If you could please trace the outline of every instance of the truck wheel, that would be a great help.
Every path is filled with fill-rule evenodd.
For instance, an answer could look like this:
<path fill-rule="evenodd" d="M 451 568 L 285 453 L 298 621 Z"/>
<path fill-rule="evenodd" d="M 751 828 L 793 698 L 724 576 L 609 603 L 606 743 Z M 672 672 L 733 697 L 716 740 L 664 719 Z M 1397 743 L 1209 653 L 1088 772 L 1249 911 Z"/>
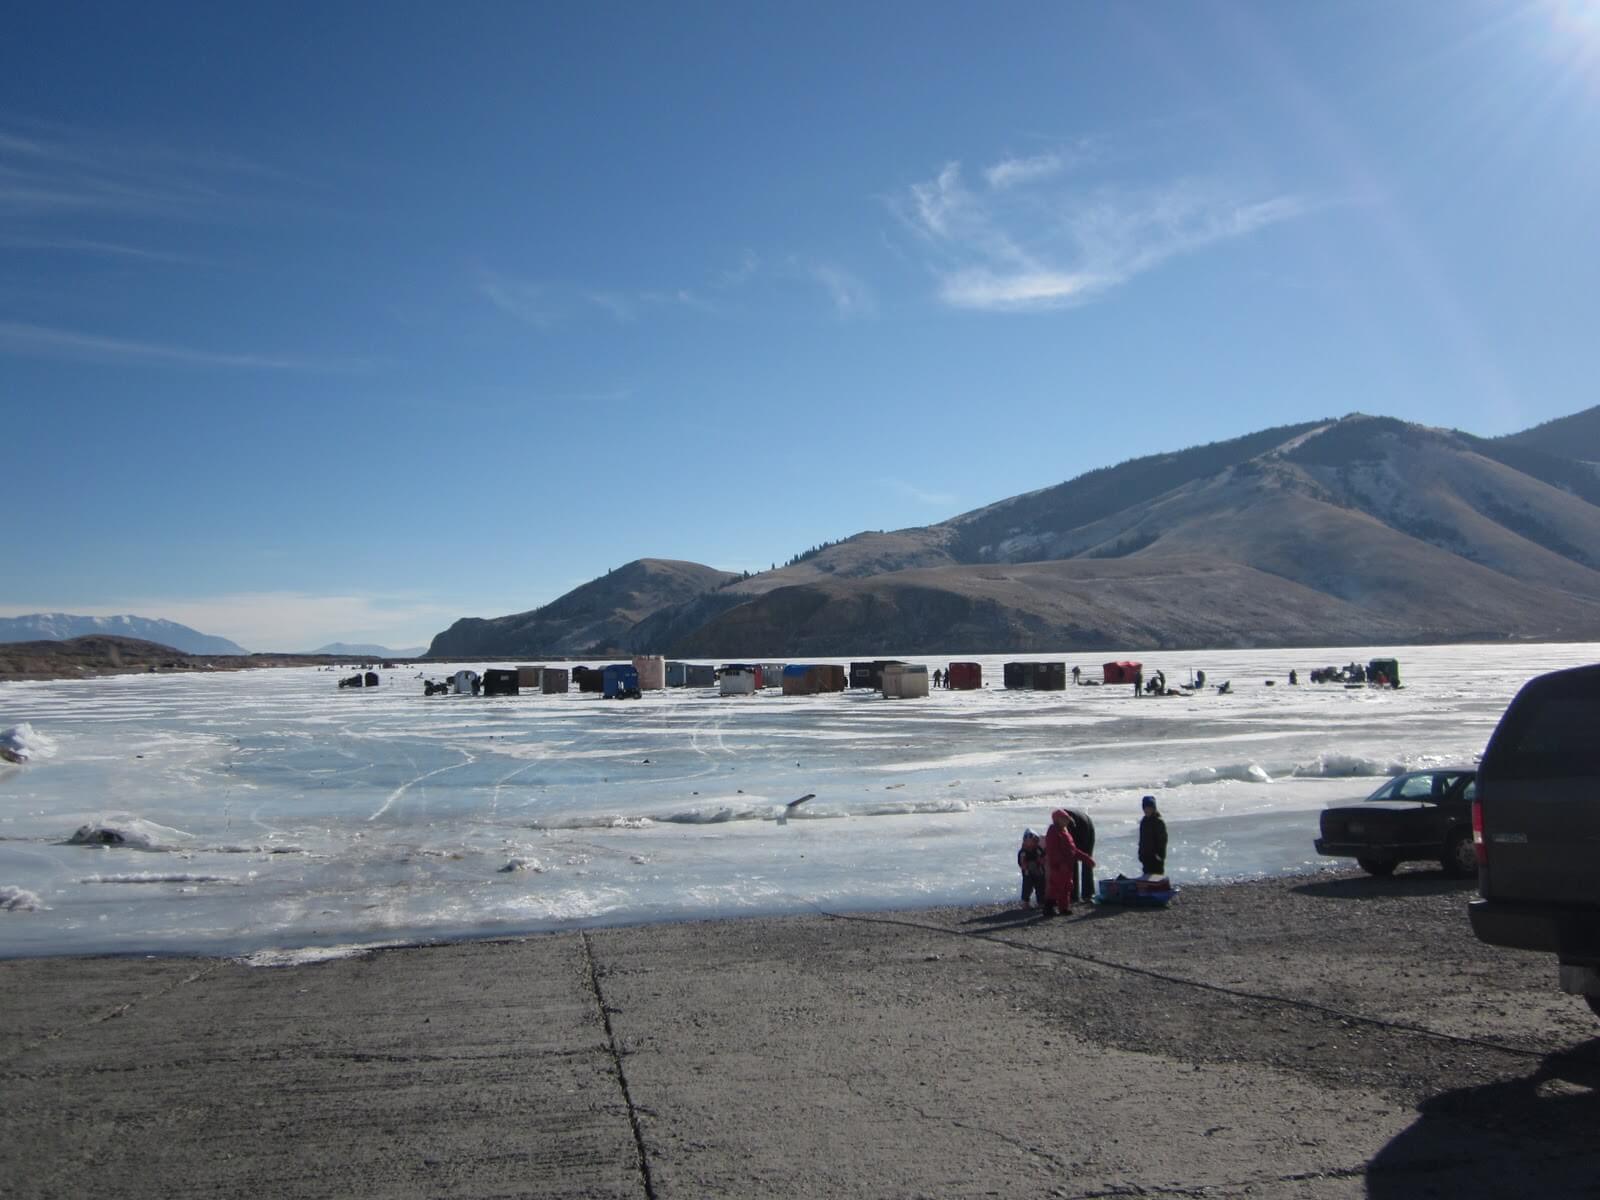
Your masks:
<path fill-rule="evenodd" d="M 1598 1016 L 1600 1016 L 1600 996 L 1589 994 L 1585 994 L 1584 998 L 1591 1010 Z"/>
<path fill-rule="evenodd" d="M 1397 865 L 1396 860 L 1368 857 L 1357 857 L 1357 864 L 1366 872 L 1374 876 L 1385 877 L 1393 874 Z"/>
<path fill-rule="evenodd" d="M 1471 833 L 1462 829 L 1452 836 L 1441 859 L 1441 866 L 1447 875 L 1458 878 L 1463 878 L 1476 875 L 1478 869 L 1476 852 Z"/>

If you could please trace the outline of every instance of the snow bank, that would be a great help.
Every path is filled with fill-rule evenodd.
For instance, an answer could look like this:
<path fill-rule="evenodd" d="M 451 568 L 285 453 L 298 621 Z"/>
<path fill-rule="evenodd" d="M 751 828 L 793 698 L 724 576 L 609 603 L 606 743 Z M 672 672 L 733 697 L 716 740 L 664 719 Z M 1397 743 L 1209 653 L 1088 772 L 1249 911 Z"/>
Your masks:
<path fill-rule="evenodd" d="M 1212 767 L 1200 767 L 1177 773 L 1167 779 L 1164 786 L 1170 788 L 1193 784 L 1204 784 L 1222 781 L 1235 781 L 1251 783 L 1269 783 L 1273 781 L 1271 775 L 1257 763 L 1250 762 Z"/>
<path fill-rule="evenodd" d="M 36 730 L 28 723 L 24 722 L 0 731 L 0 760 L 16 763 L 23 763 L 35 758 L 48 758 L 54 756 L 57 750 L 54 740 Z"/>
<path fill-rule="evenodd" d="M 541 874 L 545 869 L 543 865 L 537 858 L 531 857 L 516 856 L 511 858 L 499 869 L 499 873 L 510 873 L 522 871 L 528 871 Z"/>
<path fill-rule="evenodd" d="M 1391 776 L 1400 774 L 1408 769 L 1405 764 L 1394 760 L 1382 761 L 1365 756 L 1336 753 L 1324 753 L 1309 762 L 1296 765 L 1291 772 L 1293 776 L 1305 778 L 1337 778 L 1367 776 Z"/>
<path fill-rule="evenodd" d="M 81 825 L 67 840 L 66 844 L 154 851 L 175 850 L 193 837 L 188 833 L 139 818 L 122 814 L 103 818 Z"/>
<path fill-rule="evenodd" d="M 35 911 L 47 908 L 36 894 L 16 886 L 0 885 L 0 911 L 14 912 L 21 911 Z"/>

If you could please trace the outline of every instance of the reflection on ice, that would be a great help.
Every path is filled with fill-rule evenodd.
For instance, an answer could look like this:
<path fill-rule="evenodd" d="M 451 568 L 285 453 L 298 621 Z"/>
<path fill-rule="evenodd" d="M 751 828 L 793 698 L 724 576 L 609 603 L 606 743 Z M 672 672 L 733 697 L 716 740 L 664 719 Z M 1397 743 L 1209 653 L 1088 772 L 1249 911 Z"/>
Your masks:
<path fill-rule="evenodd" d="M 0 729 L 28 729 L 29 762 L 0 765 L 0 954 L 181 950 L 209 952 L 355 952 L 388 941 L 505 933 L 589 923 L 783 911 L 859 909 L 1004 899 L 1013 895 L 1017 837 L 1065 801 L 1095 818 L 1102 873 L 1138 873 L 1133 853 L 1139 796 L 1157 792 L 1171 832 L 1170 870 L 1181 883 L 1317 868 L 1311 844 L 1320 807 L 1367 794 L 1374 778 L 1417 767 L 1473 762 L 1508 699 L 1530 674 L 1595 659 L 1595 646 L 1423 647 L 1400 650 L 1408 687 L 1398 693 L 1284 684 L 1288 667 L 1371 657 L 1369 649 L 1186 652 L 1162 656 L 1170 679 L 1199 668 L 1234 691 L 1147 703 L 1123 687 L 1069 688 L 1064 693 L 950 692 L 891 702 L 870 696 L 719 698 L 710 690 L 648 694 L 640 702 L 608 703 L 586 696 L 425 697 L 413 670 L 386 673 L 381 688 L 337 692 L 329 672 L 291 670 L 0 684 Z M 1093 676 L 1112 654 L 1064 656 Z M 999 680 L 1001 657 L 983 658 L 985 678 Z"/>

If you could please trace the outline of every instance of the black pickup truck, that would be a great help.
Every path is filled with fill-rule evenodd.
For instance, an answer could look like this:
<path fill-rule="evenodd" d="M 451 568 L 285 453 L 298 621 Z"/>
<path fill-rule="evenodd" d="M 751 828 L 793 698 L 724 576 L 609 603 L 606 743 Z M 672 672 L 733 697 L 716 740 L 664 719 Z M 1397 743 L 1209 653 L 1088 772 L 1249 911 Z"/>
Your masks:
<path fill-rule="evenodd" d="M 1591 1009 L 1600 1015 L 1600 664 L 1546 674 L 1526 683 L 1502 716 L 1482 759 L 1472 817 L 1479 872 L 1479 896 L 1468 908 L 1475 936 L 1486 943 L 1555 954 L 1562 990 L 1584 995 Z"/>

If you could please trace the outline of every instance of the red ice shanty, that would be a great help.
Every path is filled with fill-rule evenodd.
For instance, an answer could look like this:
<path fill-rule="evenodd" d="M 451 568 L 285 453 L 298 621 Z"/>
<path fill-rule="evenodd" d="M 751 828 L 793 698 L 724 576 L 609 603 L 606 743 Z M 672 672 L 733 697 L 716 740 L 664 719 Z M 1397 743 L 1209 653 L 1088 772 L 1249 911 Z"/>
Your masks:
<path fill-rule="evenodd" d="M 1108 684 L 1133 684 L 1142 672 L 1142 663 L 1131 661 L 1118 661 L 1103 663 L 1103 683 Z"/>
<path fill-rule="evenodd" d="M 974 662 L 951 662 L 946 673 L 946 688 L 954 690 L 974 690 L 982 687 L 982 671 L 981 664 Z"/>

